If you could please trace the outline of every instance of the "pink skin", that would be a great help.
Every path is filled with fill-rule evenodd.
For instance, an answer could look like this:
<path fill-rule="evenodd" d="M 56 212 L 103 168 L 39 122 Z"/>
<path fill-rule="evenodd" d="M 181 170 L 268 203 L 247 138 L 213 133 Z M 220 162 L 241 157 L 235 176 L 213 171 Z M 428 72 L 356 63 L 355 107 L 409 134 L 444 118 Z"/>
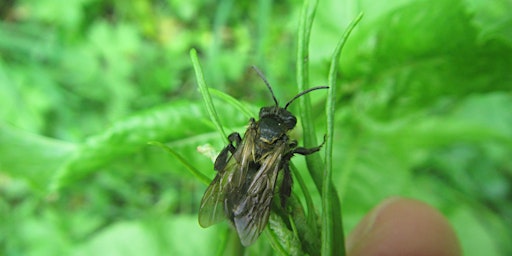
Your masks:
<path fill-rule="evenodd" d="M 448 222 L 437 210 L 426 204 L 417 200 L 394 197 L 383 201 L 365 216 L 352 232 L 347 240 L 347 250 L 349 256 L 357 256 L 361 255 L 368 256 L 378 255 L 380 256 L 393 255 L 397 256 L 402 255 L 408 255 L 427 256 L 431 255 L 442 256 L 456 256 L 461 255 L 460 245 L 454 230 Z"/>

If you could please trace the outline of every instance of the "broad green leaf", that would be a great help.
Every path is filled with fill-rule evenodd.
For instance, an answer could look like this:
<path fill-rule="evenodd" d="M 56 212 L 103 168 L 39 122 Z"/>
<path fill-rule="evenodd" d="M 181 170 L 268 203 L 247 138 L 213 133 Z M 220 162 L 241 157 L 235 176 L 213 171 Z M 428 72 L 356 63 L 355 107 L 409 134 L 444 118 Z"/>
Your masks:
<path fill-rule="evenodd" d="M 148 146 L 147 143 L 151 141 L 172 142 L 180 141 L 186 138 L 191 138 L 212 132 L 212 125 L 205 116 L 203 107 L 199 104 L 193 104 L 181 102 L 175 102 L 168 105 L 149 110 L 120 121 L 115 124 L 101 133 L 90 137 L 80 146 L 74 156 L 63 166 L 59 170 L 53 179 L 51 186 L 51 190 L 56 190 L 78 180 L 86 175 L 99 170 L 103 166 L 121 157 L 136 153 L 143 148 Z M 231 118 L 226 123 L 233 123 L 236 119 Z M 226 108 L 226 113 L 229 113 L 230 109 Z M 203 142 L 197 141 L 198 144 Z"/>
<path fill-rule="evenodd" d="M 48 138 L 31 133 L 17 130 L 12 127 L 4 125 L 0 125 L 0 173 L 19 179 L 26 181 L 35 189 L 41 191 L 45 190 L 51 178 L 63 164 L 71 158 L 71 156 L 77 152 L 77 146 L 74 144 Z"/>

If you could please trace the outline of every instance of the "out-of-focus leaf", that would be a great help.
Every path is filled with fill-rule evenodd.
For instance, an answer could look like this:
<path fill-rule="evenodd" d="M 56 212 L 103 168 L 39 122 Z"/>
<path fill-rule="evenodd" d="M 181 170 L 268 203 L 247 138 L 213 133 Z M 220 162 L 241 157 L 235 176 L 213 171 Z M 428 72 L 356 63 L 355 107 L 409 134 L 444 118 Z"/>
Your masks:
<path fill-rule="evenodd" d="M 491 1 L 479 0 L 463 0 L 467 5 L 468 10 L 474 15 L 474 24 L 480 29 L 479 36 L 480 41 L 484 42 L 488 40 L 496 39 L 504 42 L 510 46 L 512 46 L 512 15 L 510 11 L 512 8 L 512 2 L 507 0 L 495 0 Z"/>
<path fill-rule="evenodd" d="M 204 107 L 199 104 L 193 104 L 182 102 L 175 102 L 164 106 L 152 109 L 118 122 L 100 134 L 89 137 L 80 147 L 72 159 L 63 166 L 54 178 L 51 186 L 51 190 L 55 190 L 70 183 L 87 174 L 98 170 L 101 166 L 122 156 L 126 156 L 134 153 L 146 146 L 149 141 L 156 141 L 167 142 L 180 141 L 212 132 L 212 125 L 205 117 Z M 229 118 L 233 115 L 225 115 L 221 118 L 227 121 L 223 123 L 232 124 L 239 118 Z M 233 110 L 228 106 L 223 108 L 219 105 L 226 114 Z"/>
<path fill-rule="evenodd" d="M 66 162 L 77 150 L 76 144 L 74 144 L 39 136 L 35 134 L 20 131 L 5 125 L 0 125 L 0 173 L 4 173 L 16 178 L 28 181 L 36 189 L 41 191 L 44 190 L 51 178 L 65 161 Z"/>
<path fill-rule="evenodd" d="M 193 216 L 177 216 L 169 219 L 162 219 L 118 222 L 105 229 L 88 242 L 83 244 L 73 251 L 72 255 L 78 256 L 103 254 L 108 255 L 212 255 L 219 244 L 215 243 L 218 232 L 215 228 L 209 229 L 201 229 L 197 223 L 197 219 Z M 202 246 L 194 246 L 194 244 L 199 244 Z M 184 243 L 184 241 L 189 241 L 189 243 Z"/>

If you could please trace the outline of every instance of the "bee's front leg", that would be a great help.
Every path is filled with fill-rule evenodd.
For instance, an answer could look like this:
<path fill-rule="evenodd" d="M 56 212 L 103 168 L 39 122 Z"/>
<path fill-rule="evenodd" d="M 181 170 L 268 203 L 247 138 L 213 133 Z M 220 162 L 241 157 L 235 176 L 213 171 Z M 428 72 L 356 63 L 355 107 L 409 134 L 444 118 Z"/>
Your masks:
<path fill-rule="evenodd" d="M 230 143 L 223 149 L 217 157 L 214 164 L 214 170 L 219 171 L 225 170 L 224 169 L 227 164 L 229 153 L 233 154 L 237 150 L 236 149 L 241 142 L 242 140 L 240 134 L 236 132 L 229 134 L 228 139 Z"/>
<path fill-rule="evenodd" d="M 325 144 L 325 139 L 326 141 L 325 135 L 323 141 L 319 146 L 310 148 L 300 147 L 295 148 L 292 152 L 293 153 L 304 155 L 309 155 L 316 152 L 320 150 L 323 145 Z"/>

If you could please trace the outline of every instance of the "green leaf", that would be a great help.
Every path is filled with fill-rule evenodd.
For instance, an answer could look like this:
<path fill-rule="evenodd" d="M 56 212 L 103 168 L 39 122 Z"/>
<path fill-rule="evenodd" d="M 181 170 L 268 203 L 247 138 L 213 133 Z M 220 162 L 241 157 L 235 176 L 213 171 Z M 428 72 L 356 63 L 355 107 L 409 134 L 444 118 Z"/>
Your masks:
<path fill-rule="evenodd" d="M 0 166 L 1 172 L 26 181 L 33 186 L 34 190 L 42 191 L 46 190 L 47 186 L 51 179 L 58 169 L 76 153 L 78 148 L 75 144 L 65 142 L 14 129 L 5 125 L 0 125 Z"/>
<path fill-rule="evenodd" d="M 268 228 L 264 230 L 267 233 L 272 246 L 276 252 L 280 255 L 301 255 L 305 254 L 301 251 L 301 246 L 299 241 L 293 232 L 289 230 L 287 226 L 279 215 L 275 214 L 270 214 Z"/>
<path fill-rule="evenodd" d="M 479 29 L 479 41 L 483 42 L 494 39 L 502 41 L 512 47 L 512 16 L 509 11 L 512 7 L 512 2 L 505 0 L 495 0 L 491 1 L 481 0 L 465 0 L 469 12 L 474 15 L 473 21 Z"/>
<path fill-rule="evenodd" d="M 72 158 L 61 168 L 52 180 L 51 191 L 55 191 L 62 187 L 74 182 L 92 172 L 97 171 L 103 166 L 114 160 L 134 153 L 147 146 L 148 141 L 175 141 L 194 136 L 198 136 L 198 134 L 211 132 L 211 126 L 205 118 L 205 114 L 199 104 L 191 104 L 187 102 L 175 102 L 171 104 L 146 111 L 115 123 L 113 126 L 101 133 L 90 137 L 82 144 Z M 194 127 L 194 130 L 186 129 L 186 127 Z"/>
<path fill-rule="evenodd" d="M 74 255 L 80 255 L 103 254 L 116 255 L 120 254 L 127 255 L 162 255 L 166 254 L 179 255 L 211 255 L 219 245 L 215 242 L 218 230 L 212 229 L 206 230 L 198 227 L 196 217 L 183 215 L 165 219 L 160 218 L 143 220 L 139 220 L 119 221 L 102 230 L 91 239 L 77 246 Z M 201 241 L 201 246 L 190 246 L 190 243 L 183 243 L 184 240 L 189 241 Z M 180 236 L 176 235 L 176 231 L 180 231 Z M 125 241 L 136 241 L 138 242 L 127 243 Z"/>

